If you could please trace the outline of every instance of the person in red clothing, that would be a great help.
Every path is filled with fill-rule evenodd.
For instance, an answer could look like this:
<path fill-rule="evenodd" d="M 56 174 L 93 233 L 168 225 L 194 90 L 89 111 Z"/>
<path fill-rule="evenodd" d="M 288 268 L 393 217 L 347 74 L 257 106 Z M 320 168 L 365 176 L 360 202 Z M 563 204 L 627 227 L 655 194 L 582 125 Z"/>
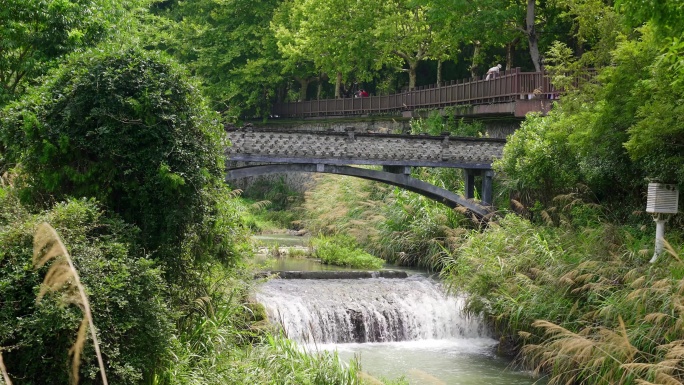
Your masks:
<path fill-rule="evenodd" d="M 359 93 L 360 97 L 367 97 L 369 96 L 368 92 L 363 89 L 361 89 Z"/>

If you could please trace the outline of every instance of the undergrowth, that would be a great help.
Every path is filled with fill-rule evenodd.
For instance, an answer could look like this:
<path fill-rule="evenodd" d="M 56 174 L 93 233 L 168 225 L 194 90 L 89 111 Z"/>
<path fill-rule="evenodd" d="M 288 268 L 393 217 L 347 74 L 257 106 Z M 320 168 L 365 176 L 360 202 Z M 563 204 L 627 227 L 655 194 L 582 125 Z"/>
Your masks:
<path fill-rule="evenodd" d="M 252 278 L 248 271 L 218 263 L 203 263 L 204 270 L 199 278 L 204 284 L 194 288 L 195 299 L 172 309 L 168 305 L 167 285 L 160 270 L 153 261 L 133 255 L 135 227 L 107 217 L 99 205 L 93 200 L 72 200 L 62 203 L 45 212 L 33 214 L 21 205 L 13 188 L 0 185 L 0 302 L 11 306 L 0 306 L 0 383 L 35 384 L 102 383 L 93 343 L 85 332 L 82 300 L 63 302 L 73 296 L 74 275 L 62 276 L 61 272 L 78 271 L 83 289 L 87 292 L 109 382 L 119 384 L 182 385 L 217 384 L 359 384 L 369 382 L 361 380 L 357 363 L 344 364 L 334 353 L 307 353 L 283 338 L 266 322 L 264 311 L 248 300 Z M 58 274 L 48 272 L 46 267 L 33 270 L 33 236 L 38 225 L 45 221 L 52 223 L 64 239 L 62 254 L 68 249 L 74 265 L 66 269 L 60 261 Z M 56 288 L 71 287 L 70 291 L 45 291 L 40 302 L 35 301 L 45 274 Z M 74 361 L 78 379 L 66 364 L 71 357 Z"/>
<path fill-rule="evenodd" d="M 632 229 L 603 223 L 587 227 L 560 226 L 537 226 L 515 215 L 509 215 L 497 223 L 493 223 L 483 232 L 473 232 L 464 235 L 462 244 L 445 257 L 442 275 L 451 285 L 453 289 L 470 293 L 467 306 L 469 312 L 486 315 L 503 341 L 521 348 L 520 360 L 536 371 L 550 374 L 550 384 L 680 384 L 684 379 L 684 283 L 682 276 L 684 264 L 680 258 L 681 251 L 670 247 L 655 265 L 648 263 L 652 238 L 635 240 Z M 674 234 L 677 245 L 681 240 Z"/>

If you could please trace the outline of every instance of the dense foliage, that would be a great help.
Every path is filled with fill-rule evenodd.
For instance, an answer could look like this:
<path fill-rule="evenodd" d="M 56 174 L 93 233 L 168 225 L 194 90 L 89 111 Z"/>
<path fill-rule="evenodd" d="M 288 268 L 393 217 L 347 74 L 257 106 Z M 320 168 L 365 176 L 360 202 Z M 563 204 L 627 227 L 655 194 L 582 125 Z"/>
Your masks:
<path fill-rule="evenodd" d="M 599 72 L 594 83 L 588 83 L 565 96 L 549 117 L 529 117 L 510 139 L 503 156 L 496 166 L 502 172 L 504 184 L 510 191 L 515 191 L 524 206 L 533 206 L 536 200 L 546 206 L 555 195 L 581 190 L 588 191 L 594 202 L 610 206 L 623 220 L 628 218 L 634 208 L 642 205 L 644 188 L 648 180 L 684 185 L 681 144 L 684 133 L 676 101 L 682 93 L 680 74 L 670 59 L 670 40 L 659 37 L 656 26 L 648 24 L 632 32 L 636 38 L 629 39 L 625 36 L 611 53 L 613 65 Z"/>
<path fill-rule="evenodd" d="M 114 35 L 123 33 L 119 24 L 126 20 L 127 24 L 136 22 L 134 17 L 150 1 L 143 0 L 130 1 L 52 0 L 4 0 L 0 7 L 0 106 L 20 96 L 29 88 L 39 83 L 36 78 L 59 63 L 61 56 L 70 52 L 82 50 Z"/>
<path fill-rule="evenodd" d="M 353 238 L 341 235 L 335 236 L 320 236 L 311 240 L 311 245 L 314 250 L 313 255 L 321 260 L 321 263 L 362 269 L 370 269 L 377 270 L 382 268 L 386 262 L 382 259 L 374 256 L 364 251 L 358 246 Z"/>
<path fill-rule="evenodd" d="M 110 212 L 119 214 L 122 219 L 139 227 L 138 244 L 165 265 L 168 276 L 182 277 L 196 260 L 211 255 L 229 263 L 238 258 L 226 233 L 214 231 L 214 226 L 231 213 L 220 207 L 223 188 L 222 130 L 215 115 L 208 112 L 196 88 L 179 67 L 162 55 L 139 50 L 112 46 L 75 56 L 51 76 L 48 81 L 19 102 L 9 105 L 2 114 L 2 130 L 0 135 L 8 164 L 21 164 L 20 184 L 27 199 L 40 205 L 46 205 L 69 196 L 97 198 Z M 200 253 L 193 244 L 205 245 Z M 192 256 L 185 248 L 194 248 Z"/>
<path fill-rule="evenodd" d="M 679 383 L 684 381 L 682 315 L 681 214 L 669 221 L 668 239 L 674 247 L 654 265 L 646 264 L 652 245 L 652 219 L 642 213 L 647 179 L 684 185 L 684 126 L 681 119 L 684 87 L 684 6 L 680 0 L 559 0 L 551 1 L 495 0 L 369 1 L 321 0 L 247 2 L 243 0 L 160 1 L 0 0 L 0 297 L 0 351 L 12 378 L 27 384 L 68 382 L 67 362 L 81 310 L 61 304 L 55 292 L 36 305 L 35 298 L 44 270 L 31 270 L 31 236 L 37 222 L 48 219 L 64 237 L 89 293 L 112 383 L 357 383 L 356 367 L 346 371 L 334 356 L 311 357 L 281 339 L 268 338 L 257 311 L 243 301 L 249 289 L 235 265 L 246 247 L 240 207 L 222 183 L 222 121 L 268 115 L 272 102 L 343 96 L 360 87 L 377 94 L 481 74 L 497 63 L 529 70 L 546 68 L 565 94 L 549 117 L 530 116 L 511 138 L 497 167 L 497 206 L 511 206 L 531 221 L 510 215 L 476 230 L 465 216 L 413 194 L 347 178 L 321 178 L 304 203 L 307 227 L 314 232 L 353 235 L 363 247 L 386 260 L 444 269 L 444 279 L 470 294 L 470 311 L 486 314 L 506 342 L 521 348 L 527 364 L 553 375 L 552 383 Z M 435 115 L 412 125 L 413 133 L 484 135 L 483 128 Z M 456 172 L 416 169 L 414 176 L 457 192 L 464 187 Z M 92 348 L 87 342 L 81 369 L 82 383 L 97 383 Z M 284 208 L 292 196 L 279 186 L 268 199 Z M 153 47 L 167 52 L 187 67 L 196 82 L 165 55 L 144 50 Z M 199 94 L 209 96 L 211 108 L 223 114 L 210 113 Z"/>
<path fill-rule="evenodd" d="M 608 50 L 614 43 L 621 18 L 609 4 L 600 0 L 563 0 L 539 3 L 530 1 L 514 0 L 504 2 L 487 0 L 469 1 L 385 1 L 313 0 L 249 3 L 242 0 L 225 1 L 167 2 L 156 13 L 173 20 L 165 29 L 173 38 L 165 34 L 151 39 L 150 44 L 170 51 L 202 77 L 215 108 L 225 113 L 227 119 L 241 119 L 247 117 L 268 117 L 270 105 L 275 101 L 294 100 L 327 97 L 348 97 L 361 87 L 374 93 L 396 92 L 417 86 L 481 75 L 498 63 L 504 64 L 504 70 L 519 67 L 538 71 L 545 65 L 544 54 L 558 40 L 566 42 L 577 52 L 586 52 L 584 66 L 605 66 L 609 60 Z"/>
<path fill-rule="evenodd" d="M 50 211 L 36 215 L 23 208 L 13 191 L 2 189 L 0 193 L 0 262 L 0 302 L 7 305 L 0 307 L 0 341 L 5 364 L 14 378 L 23 379 L 22 384 L 47 384 L 68 383 L 67 358 L 82 316 L 81 310 L 74 306 L 64 306 L 61 293 L 49 293 L 40 303 L 36 303 L 36 294 L 47 269 L 34 270 L 31 257 L 33 252 L 33 233 L 40 222 L 46 221 L 53 224 L 66 242 L 83 283 L 87 287 L 91 306 L 96 310 L 93 315 L 111 383 L 124 384 L 138 384 L 145 378 L 163 361 L 168 359 L 170 352 L 168 343 L 173 329 L 171 310 L 164 301 L 165 284 L 161 272 L 150 259 L 137 257 L 133 246 L 138 230 L 120 220 L 107 218 L 97 204 L 88 200 L 73 200 L 58 204 Z M 92 346 L 87 344 L 81 366 L 81 384 L 98 383 L 99 373 Z"/>

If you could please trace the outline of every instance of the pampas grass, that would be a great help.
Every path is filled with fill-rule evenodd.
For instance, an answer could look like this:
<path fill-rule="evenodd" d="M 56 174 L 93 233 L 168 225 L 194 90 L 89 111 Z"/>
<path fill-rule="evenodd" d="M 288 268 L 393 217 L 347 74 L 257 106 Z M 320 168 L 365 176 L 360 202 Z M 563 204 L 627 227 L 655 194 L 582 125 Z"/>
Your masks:
<path fill-rule="evenodd" d="M 0 372 L 2 373 L 2 377 L 6 385 L 12 385 L 12 383 L 10 379 L 5 366 L 3 360 L 1 352 L 0 353 Z"/>
<path fill-rule="evenodd" d="M 68 353 L 72 358 L 72 368 L 71 377 L 74 384 L 78 384 L 80 360 L 88 328 L 90 330 L 99 366 L 102 379 L 104 385 L 108 384 L 94 324 L 88 299 L 76 269 L 66 248 L 52 226 L 44 222 L 38 226 L 34 238 L 33 265 L 37 269 L 52 261 L 37 297 L 37 302 L 41 301 L 45 294 L 58 291 L 62 292 L 64 303 L 77 305 L 85 314 L 79 328 L 76 341 Z"/>

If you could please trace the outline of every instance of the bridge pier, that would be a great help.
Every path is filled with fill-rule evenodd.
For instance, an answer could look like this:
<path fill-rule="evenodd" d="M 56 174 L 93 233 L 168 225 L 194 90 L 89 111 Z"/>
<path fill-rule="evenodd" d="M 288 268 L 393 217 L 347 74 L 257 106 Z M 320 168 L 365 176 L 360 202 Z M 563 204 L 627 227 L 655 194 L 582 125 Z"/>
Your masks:
<path fill-rule="evenodd" d="M 481 197 L 481 202 L 486 205 L 491 205 L 493 200 L 492 197 L 492 186 L 493 172 L 492 170 L 470 169 L 463 169 L 464 173 L 465 195 L 466 199 L 475 199 L 475 176 L 482 176 Z"/>

